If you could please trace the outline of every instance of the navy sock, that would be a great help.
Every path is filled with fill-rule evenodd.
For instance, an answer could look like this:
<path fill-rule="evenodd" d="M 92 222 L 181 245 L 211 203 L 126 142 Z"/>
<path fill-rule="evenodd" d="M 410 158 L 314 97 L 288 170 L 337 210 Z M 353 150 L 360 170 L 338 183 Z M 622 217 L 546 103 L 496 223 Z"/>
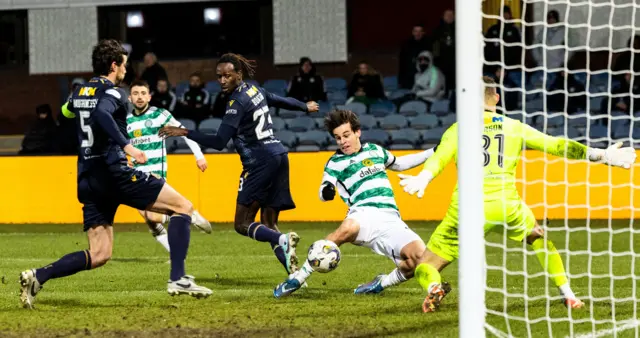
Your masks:
<path fill-rule="evenodd" d="M 185 275 L 185 262 L 188 250 L 190 239 L 190 232 L 191 218 L 189 215 L 179 214 L 174 214 L 170 219 L 168 227 L 168 235 L 169 245 L 171 249 L 170 252 L 171 266 L 170 279 L 173 281 L 177 281 Z"/>
<path fill-rule="evenodd" d="M 279 245 L 275 244 L 271 244 L 272 250 L 273 248 L 274 253 L 278 260 L 285 268 L 286 271 L 286 263 L 285 254 L 283 248 Z"/>
<path fill-rule="evenodd" d="M 282 234 L 279 232 L 275 231 L 260 223 L 255 222 L 250 224 L 248 228 L 248 237 L 261 242 L 268 242 L 274 245 L 279 245 L 279 239 Z"/>
<path fill-rule="evenodd" d="M 91 258 L 88 250 L 84 250 L 68 254 L 64 256 L 57 261 L 53 263 L 38 269 L 36 269 L 36 278 L 40 284 L 43 284 L 50 279 L 65 277 L 81 271 L 91 269 Z"/>

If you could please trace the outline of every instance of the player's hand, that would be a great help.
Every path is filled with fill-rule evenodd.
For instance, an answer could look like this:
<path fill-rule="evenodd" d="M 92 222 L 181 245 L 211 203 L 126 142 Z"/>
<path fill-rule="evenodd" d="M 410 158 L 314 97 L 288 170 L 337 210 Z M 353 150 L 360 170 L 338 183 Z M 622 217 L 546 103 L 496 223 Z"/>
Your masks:
<path fill-rule="evenodd" d="M 622 142 L 618 142 L 605 150 L 603 158 L 604 162 L 609 165 L 626 169 L 629 169 L 635 163 L 636 159 L 636 153 L 634 148 L 628 147 L 622 148 Z"/>
<path fill-rule="evenodd" d="M 403 190 L 411 195 L 417 193 L 417 198 L 422 198 L 424 194 L 424 191 L 434 176 L 427 170 L 423 170 L 421 173 L 416 176 L 401 174 L 397 175 L 401 178 L 400 185 L 405 188 Z"/>
<path fill-rule="evenodd" d="M 125 153 L 133 158 L 133 161 L 138 164 L 143 164 L 147 162 L 147 158 L 145 153 L 142 151 L 136 148 L 130 144 L 129 144 L 124 147 L 124 149 Z"/>
<path fill-rule="evenodd" d="M 172 126 L 165 126 L 159 130 L 159 136 L 164 138 L 180 136 L 187 136 L 188 132 L 188 130 L 184 128 Z"/>
<path fill-rule="evenodd" d="M 313 113 L 319 111 L 319 105 L 315 101 L 311 101 L 306 103 L 308 112 Z"/>
<path fill-rule="evenodd" d="M 330 201 L 334 199 L 336 194 L 335 187 L 333 184 L 328 183 L 323 186 L 323 187 L 321 191 L 321 194 L 324 201 Z"/>
<path fill-rule="evenodd" d="M 200 172 L 205 172 L 208 167 L 208 163 L 207 163 L 206 159 L 202 158 L 203 159 L 199 159 L 196 161 L 197 167 L 202 171 Z"/>

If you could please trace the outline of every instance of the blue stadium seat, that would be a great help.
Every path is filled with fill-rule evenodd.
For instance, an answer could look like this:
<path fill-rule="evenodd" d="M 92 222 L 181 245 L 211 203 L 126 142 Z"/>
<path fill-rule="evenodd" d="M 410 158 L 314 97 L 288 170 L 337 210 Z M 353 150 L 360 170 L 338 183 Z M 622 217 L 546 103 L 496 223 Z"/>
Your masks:
<path fill-rule="evenodd" d="M 287 130 L 281 130 L 275 132 L 275 137 L 279 140 L 280 140 L 283 145 L 289 148 L 293 148 L 296 146 L 297 142 L 297 138 L 295 133 L 291 131 Z"/>
<path fill-rule="evenodd" d="M 389 141 L 389 134 L 385 131 L 378 129 L 372 129 L 370 130 L 362 131 L 361 141 L 364 143 L 373 143 L 377 144 L 381 146 L 386 146 Z"/>
<path fill-rule="evenodd" d="M 383 78 L 383 82 L 384 90 L 387 91 L 395 91 L 398 87 L 398 80 L 397 76 L 387 76 Z"/>
<path fill-rule="evenodd" d="M 602 87 L 602 86 L 606 87 L 608 86 L 609 78 L 609 72 L 607 71 L 600 71 L 602 72 L 592 73 L 590 77 L 590 81 L 591 85 L 594 85 L 598 87 Z"/>
<path fill-rule="evenodd" d="M 587 114 L 583 111 L 579 111 L 574 114 L 567 116 L 567 122 L 570 126 L 575 127 L 583 127 L 587 125 L 588 121 Z"/>
<path fill-rule="evenodd" d="M 363 103 L 359 102 L 352 102 L 350 103 L 345 105 L 337 106 L 336 109 L 349 110 L 361 116 L 361 115 L 366 114 L 367 110 L 367 106 Z"/>
<path fill-rule="evenodd" d="M 528 113 L 533 113 L 537 112 L 544 111 L 544 104 L 543 99 L 540 98 L 529 101 L 526 101 L 523 105 L 524 110 Z"/>
<path fill-rule="evenodd" d="M 332 92 L 346 90 L 347 88 L 347 81 L 341 78 L 328 78 L 324 80 L 326 91 L 328 92 Z"/>
<path fill-rule="evenodd" d="M 182 81 L 178 83 L 175 88 L 175 93 L 178 98 L 179 99 L 182 95 L 188 91 L 189 87 L 189 82 L 187 81 Z"/>
<path fill-rule="evenodd" d="M 326 148 L 327 151 L 335 151 L 339 149 L 340 148 L 336 145 L 338 144 L 333 143 L 329 145 Z"/>
<path fill-rule="evenodd" d="M 615 131 L 617 129 L 622 126 L 627 126 L 627 129 L 629 129 L 628 127 L 632 120 L 632 119 L 629 113 L 627 113 L 620 111 L 611 111 L 610 116 L 610 120 L 611 130 Z"/>
<path fill-rule="evenodd" d="M 511 111 L 506 114 L 506 116 L 517 121 L 522 122 L 526 121 L 526 115 L 524 112 L 518 111 Z"/>
<path fill-rule="evenodd" d="M 629 139 L 630 136 L 632 136 L 633 132 L 630 125 L 628 124 L 626 125 L 618 125 L 614 130 L 612 127 L 613 133 L 612 138 L 619 141 L 624 141 L 625 139 Z"/>
<path fill-rule="evenodd" d="M 396 145 L 395 143 L 388 146 L 387 145 L 387 149 L 392 150 L 411 150 L 418 149 L 418 146 L 410 144 L 401 143 L 397 144 Z"/>
<path fill-rule="evenodd" d="M 440 140 L 445 131 L 445 129 L 441 127 L 437 128 L 431 129 L 429 129 L 422 132 L 422 138 L 425 143 L 438 143 Z"/>
<path fill-rule="evenodd" d="M 450 101 L 448 100 L 439 100 L 432 103 L 430 110 L 430 112 L 439 116 L 443 116 L 449 114 L 450 110 Z"/>
<path fill-rule="evenodd" d="M 383 117 L 394 113 L 395 111 L 395 106 L 392 102 L 388 101 L 380 101 L 382 102 L 377 102 L 370 105 L 369 110 L 369 114 L 370 114 L 377 117 Z"/>
<path fill-rule="evenodd" d="M 517 86 L 515 87 L 522 88 L 523 86 L 523 82 L 527 83 L 526 82 L 526 79 L 523 80 L 523 73 L 521 72 L 512 71 L 507 73 L 508 74 L 507 77 Z"/>
<path fill-rule="evenodd" d="M 321 101 L 317 102 L 319 106 L 319 111 L 316 113 L 313 114 L 323 114 L 323 115 L 327 113 L 331 110 L 331 104 L 328 102 L 324 101 Z"/>
<path fill-rule="evenodd" d="M 286 94 L 286 91 L 288 87 L 288 84 L 286 80 L 278 79 L 269 79 L 271 80 L 266 80 L 263 85 L 263 88 L 270 92 L 275 93 L 282 93 Z"/>
<path fill-rule="evenodd" d="M 174 137 L 175 142 L 176 152 L 180 150 L 186 150 L 186 153 L 191 153 L 191 151 L 189 147 L 184 138 L 180 137 Z"/>
<path fill-rule="evenodd" d="M 188 119 L 178 119 L 178 121 L 184 128 L 192 130 L 195 130 L 197 127 L 196 123 L 192 120 Z"/>
<path fill-rule="evenodd" d="M 548 128 L 546 133 L 552 136 L 568 138 L 574 140 L 580 137 L 582 135 L 581 134 L 577 129 L 572 127 L 568 127 L 566 132 L 564 128 Z"/>
<path fill-rule="evenodd" d="M 558 114 L 550 113 L 547 117 L 546 121 L 547 127 L 562 127 L 566 124 L 565 115 L 563 114 Z"/>
<path fill-rule="evenodd" d="M 456 122 L 457 119 L 456 114 L 447 114 L 447 115 L 440 117 L 440 122 L 442 126 L 446 128 L 452 125 Z"/>
<path fill-rule="evenodd" d="M 391 141 L 392 144 L 409 144 L 414 146 L 421 143 L 421 137 L 420 132 L 414 129 L 406 129 L 390 131 Z"/>
<path fill-rule="evenodd" d="M 318 117 L 314 115 L 316 114 L 312 114 L 309 116 L 314 116 L 313 118 L 315 122 L 316 126 L 317 129 L 323 131 L 324 131 L 324 117 Z"/>
<path fill-rule="evenodd" d="M 403 97 L 408 94 L 412 92 L 411 91 L 407 89 L 396 89 L 389 94 L 388 97 L 390 100 L 394 100 Z"/>
<path fill-rule="evenodd" d="M 213 96 L 222 91 L 221 87 L 218 81 L 210 81 L 205 84 L 205 90 L 206 90 Z"/>
<path fill-rule="evenodd" d="M 294 149 L 297 152 L 317 152 L 321 150 L 321 149 L 319 146 L 315 145 L 300 145 Z"/>
<path fill-rule="evenodd" d="M 414 116 L 427 113 L 427 105 L 424 101 L 413 100 L 403 103 L 399 108 L 399 114 L 407 116 Z"/>
<path fill-rule="evenodd" d="M 589 99 L 589 107 L 590 111 L 595 112 L 599 112 L 601 109 L 602 102 L 605 98 L 605 96 L 594 96 Z"/>
<path fill-rule="evenodd" d="M 285 130 L 286 129 L 286 125 L 285 121 L 281 118 L 276 116 L 272 116 L 272 129 L 275 131 Z"/>
<path fill-rule="evenodd" d="M 380 122 L 380 127 L 385 130 L 397 130 L 402 129 L 408 127 L 409 122 L 405 116 L 396 114 L 392 114 L 394 115 L 389 115 L 383 118 Z"/>
<path fill-rule="evenodd" d="M 199 125 L 198 130 L 204 133 L 216 133 L 218 130 L 221 124 L 222 120 L 217 118 L 210 118 L 203 120 Z"/>
<path fill-rule="evenodd" d="M 581 71 L 579 72 L 577 72 L 573 73 L 575 80 L 582 84 L 582 85 L 586 85 L 586 80 L 588 76 L 587 72 Z"/>
<path fill-rule="evenodd" d="M 600 125 L 591 125 L 588 129 L 588 137 L 590 141 L 600 142 L 605 140 L 608 136 L 608 128 L 604 126 Z"/>
<path fill-rule="evenodd" d="M 378 127 L 378 123 L 375 117 L 374 117 L 370 115 L 360 115 L 359 118 L 362 130 L 366 130 L 373 129 Z"/>
<path fill-rule="evenodd" d="M 284 119 L 296 118 L 297 117 L 304 116 L 305 114 L 304 112 L 291 110 L 283 109 L 279 109 L 278 114 L 278 116 Z"/>
<path fill-rule="evenodd" d="M 298 140 L 298 145 L 313 145 L 317 146 L 321 148 L 327 145 L 328 141 L 328 137 L 326 132 L 324 132 L 317 130 L 308 130 L 310 131 L 302 132 L 297 134 Z"/>
<path fill-rule="evenodd" d="M 308 116 L 301 116 L 296 118 L 287 120 L 286 124 L 287 124 L 289 130 L 296 132 L 305 132 L 309 130 L 313 130 L 316 129 L 316 124 L 314 119 Z"/>
<path fill-rule="evenodd" d="M 439 123 L 439 122 L 438 118 L 434 115 L 426 114 L 422 114 L 424 115 L 419 115 L 415 117 L 411 120 L 411 127 L 415 129 L 421 130 L 426 129 L 430 129 L 438 127 Z"/>
<path fill-rule="evenodd" d="M 347 94 L 346 90 L 341 90 L 333 92 L 328 92 L 327 94 L 327 98 L 328 102 L 334 105 L 339 105 L 344 104 L 347 100 Z"/>

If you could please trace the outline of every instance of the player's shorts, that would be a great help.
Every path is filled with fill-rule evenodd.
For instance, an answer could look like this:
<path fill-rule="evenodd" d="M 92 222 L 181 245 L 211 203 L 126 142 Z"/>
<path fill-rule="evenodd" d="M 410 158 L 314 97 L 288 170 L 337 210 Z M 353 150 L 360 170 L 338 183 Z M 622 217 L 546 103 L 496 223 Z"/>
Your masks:
<path fill-rule="evenodd" d="M 356 239 L 353 244 L 366 247 L 370 249 L 377 254 L 385 256 L 393 260 L 396 266 L 401 259 L 400 251 L 408 244 L 414 241 L 423 241 L 400 217 L 398 213 L 372 208 L 364 207 L 349 213 L 346 218 L 358 222 L 360 226 L 360 230 Z"/>
<path fill-rule="evenodd" d="M 240 177 L 239 188 L 238 190 L 237 203 L 243 205 L 250 205 L 257 201 L 262 208 L 269 207 L 279 211 L 294 209 L 295 205 L 290 192 L 289 165 L 288 154 L 285 153 L 260 160 L 256 164 L 244 169 Z"/>
<path fill-rule="evenodd" d="M 509 239 L 520 242 L 524 240 L 532 231 L 536 224 L 536 220 L 531 210 L 524 202 L 518 199 L 504 201 L 498 200 L 484 203 L 485 215 L 484 233 L 492 232 L 505 233 Z M 432 235 L 427 245 L 428 249 L 442 258 L 450 262 L 455 260 L 459 257 L 458 244 L 458 204 L 451 204 L 444 218 Z"/>
<path fill-rule="evenodd" d="M 143 172 L 136 170 L 125 165 L 116 164 L 81 174 L 78 180 L 78 199 L 83 205 L 84 231 L 99 225 L 112 225 L 118 207 L 122 204 L 141 210 L 145 209 L 156 201 L 165 181 Z"/>

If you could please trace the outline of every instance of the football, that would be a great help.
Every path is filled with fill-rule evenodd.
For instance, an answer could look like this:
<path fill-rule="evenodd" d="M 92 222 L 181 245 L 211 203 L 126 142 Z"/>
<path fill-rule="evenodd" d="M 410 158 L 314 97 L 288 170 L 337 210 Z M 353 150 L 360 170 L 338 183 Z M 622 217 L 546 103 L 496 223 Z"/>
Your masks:
<path fill-rule="evenodd" d="M 327 240 L 318 240 L 311 245 L 308 252 L 308 258 L 309 264 L 313 267 L 316 272 L 325 273 L 332 271 L 337 268 L 341 258 L 341 253 L 339 247 L 334 242 Z"/>

